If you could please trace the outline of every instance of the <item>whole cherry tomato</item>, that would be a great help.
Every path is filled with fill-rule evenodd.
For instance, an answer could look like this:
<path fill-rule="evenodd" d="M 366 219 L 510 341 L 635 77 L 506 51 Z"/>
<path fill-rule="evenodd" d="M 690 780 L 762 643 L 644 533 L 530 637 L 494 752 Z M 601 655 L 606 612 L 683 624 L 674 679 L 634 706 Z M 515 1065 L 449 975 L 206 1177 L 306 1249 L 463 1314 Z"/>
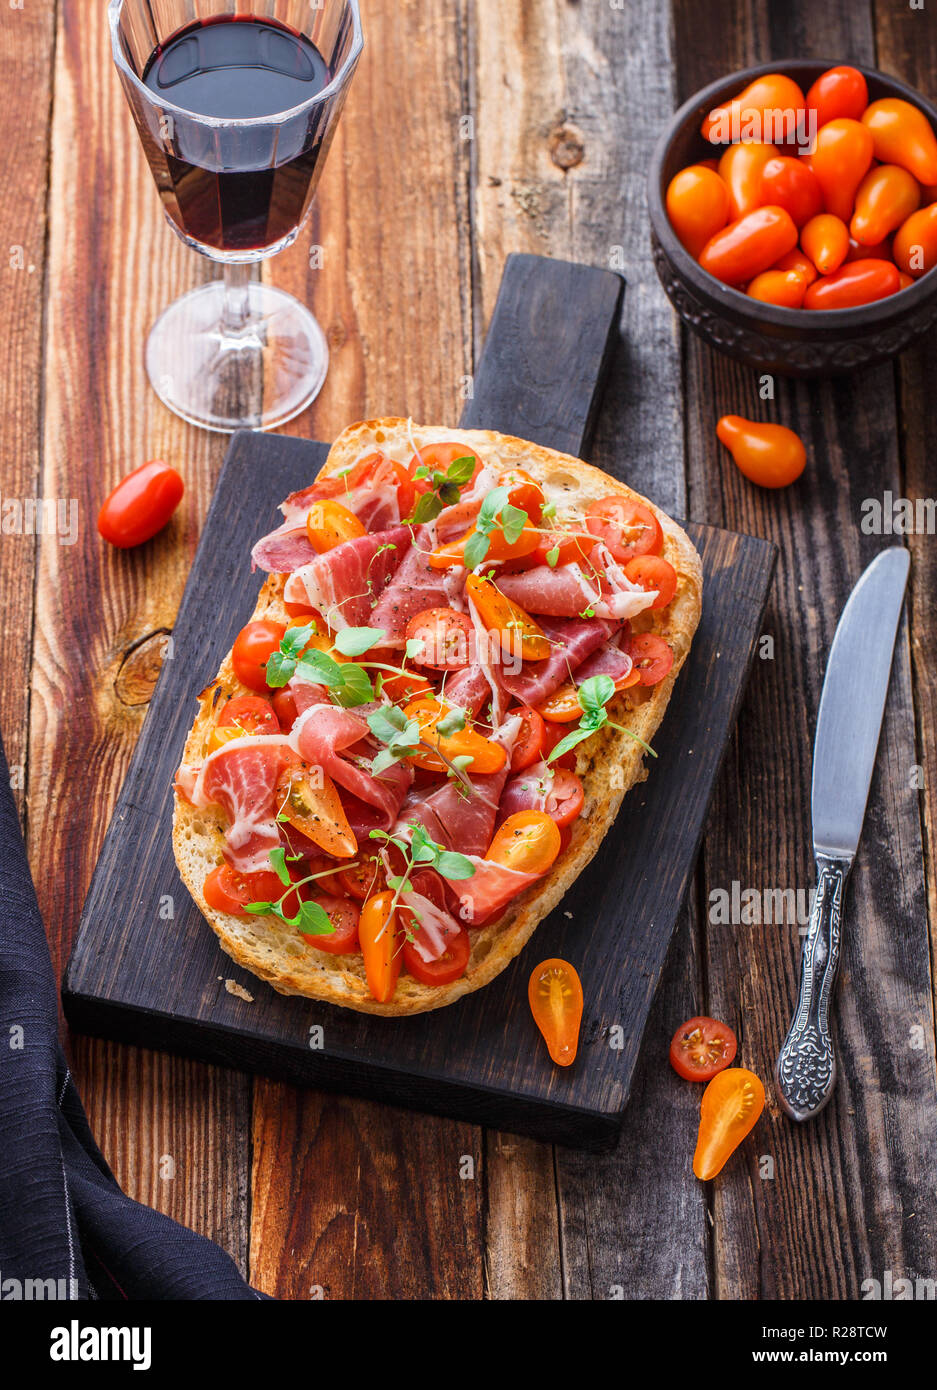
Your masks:
<path fill-rule="evenodd" d="M 842 219 L 830 213 L 823 213 L 810 220 L 801 231 L 800 242 L 803 251 L 821 274 L 825 275 L 837 270 L 846 258 L 849 248 L 849 231 Z"/>
<path fill-rule="evenodd" d="M 551 1059 L 559 1066 L 572 1065 L 577 1053 L 580 1026 L 583 1010 L 583 991 L 578 974 L 572 965 L 558 958 L 551 958 L 540 963 L 531 973 L 528 989 L 528 998 L 533 1017 L 546 1042 Z"/>
<path fill-rule="evenodd" d="M 731 1064 L 737 1052 L 737 1040 L 733 1031 L 725 1024 L 706 1016 L 695 1016 L 682 1025 L 675 1033 L 670 1046 L 669 1059 L 676 1072 L 684 1079 L 696 1081 L 708 1081 Z"/>
<path fill-rule="evenodd" d="M 753 482 L 768 489 L 784 487 L 794 482 L 803 473 L 806 462 L 806 454 L 802 441 L 792 430 L 778 424 L 757 422 L 733 415 L 721 417 L 717 425 L 717 434 L 721 442 L 728 448 L 741 472 Z"/>
<path fill-rule="evenodd" d="M 937 138 L 926 116 L 918 108 L 900 98 L 885 98 L 872 103 L 863 114 L 862 123 L 869 132 L 873 143 L 875 157 L 885 164 L 896 164 L 906 169 L 922 184 L 937 184 Z"/>
<path fill-rule="evenodd" d="M 759 274 L 750 281 L 746 291 L 747 295 L 759 301 L 783 307 L 798 308 L 802 306 L 804 295 L 809 281 L 806 273 L 800 269 L 784 270 L 773 268 Z M 812 274 L 816 279 L 816 270 Z"/>
<path fill-rule="evenodd" d="M 741 93 L 727 104 L 713 109 L 703 121 L 701 130 L 705 139 L 718 144 L 741 141 L 791 141 L 796 137 L 798 122 L 805 114 L 805 100 L 802 90 L 791 78 L 779 73 L 770 73 L 754 79 Z M 781 128 L 768 130 L 767 126 L 776 124 Z"/>
<path fill-rule="evenodd" d="M 804 301 L 804 308 L 814 310 L 850 308 L 874 302 L 895 293 L 900 287 L 899 272 L 895 263 L 871 259 L 865 259 L 845 264 L 831 275 L 821 277 L 808 288 Z"/>
<path fill-rule="evenodd" d="M 719 175 L 703 165 L 693 165 L 680 171 L 669 183 L 665 201 L 669 220 L 682 244 L 693 257 L 697 258 L 703 247 L 715 232 L 724 227 L 729 219 L 729 191 Z"/>
<path fill-rule="evenodd" d="M 232 661 L 237 678 L 250 689 L 261 694 L 267 694 L 269 689 L 266 679 L 266 669 L 269 658 L 278 649 L 286 631 L 285 625 L 268 620 L 259 620 L 247 624 L 240 632 L 235 641 L 232 653 Z"/>
<path fill-rule="evenodd" d="M 731 1155 L 753 1128 L 764 1109 L 765 1094 L 763 1085 L 757 1076 L 743 1068 L 731 1068 L 719 1072 L 708 1084 L 702 1098 L 699 1134 L 692 1168 L 697 1178 L 706 1181 L 718 1175 Z"/>
<path fill-rule="evenodd" d="M 861 245 L 872 246 L 880 243 L 906 220 L 918 208 L 920 200 L 920 187 L 912 175 L 899 165 L 883 164 L 871 169 L 860 185 L 856 195 L 855 210 L 850 223 L 851 236 Z"/>
<path fill-rule="evenodd" d="M 784 155 L 776 155 L 767 161 L 762 171 L 760 203 L 783 207 L 789 212 L 796 225 L 800 227 L 823 210 L 823 197 L 818 180 L 812 169 L 803 159 Z"/>
<path fill-rule="evenodd" d="M 155 460 L 144 464 L 122 479 L 105 500 L 98 514 L 97 527 L 103 538 L 118 548 L 131 548 L 150 539 L 167 524 L 183 496 L 184 484 L 178 471 L 161 461 Z"/>
<path fill-rule="evenodd" d="M 818 129 L 835 118 L 844 117 L 859 120 L 868 104 L 868 90 L 865 76 L 854 67 L 844 65 L 829 69 L 816 79 L 806 94 L 806 104 L 808 111 L 816 112 L 816 122 Z"/>
<path fill-rule="evenodd" d="M 912 214 L 902 225 L 894 238 L 893 255 L 902 272 L 916 278 L 933 268 L 937 261 L 937 201 Z"/>
<path fill-rule="evenodd" d="M 844 263 L 849 263 L 859 260 L 868 259 L 893 260 L 891 240 L 888 236 L 877 244 L 869 245 L 863 245 L 850 236 L 849 247 Z"/>
<path fill-rule="evenodd" d="M 837 118 L 824 125 L 818 132 L 815 150 L 808 160 L 822 191 L 826 211 L 838 216 L 845 224 L 852 214 L 856 191 L 871 166 L 873 155 L 873 140 L 870 132 L 864 124 L 851 118 Z"/>
<path fill-rule="evenodd" d="M 777 261 L 773 269 L 784 271 L 794 270 L 800 273 L 804 280 L 805 286 L 813 282 L 817 277 L 817 269 L 813 262 L 799 247 L 795 248 Z"/>
<path fill-rule="evenodd" d="M 790 214 L 781 207 L 765 206 L 748 213 L 719 232 L 708 242 L 698 260 L 702 268 L 726 283 L 736 285 L 744 283 L 772 265 L 797 244 L 798 232 Z"/>
<path fill-rule="evenodd" d="M 729 193 L 728 220 L 734 221 L 762 204 L 762 175 L 766 164 L 780 153 L 771 143 L 747 142 L 730 145 L 719 159 L 718 172 Z"/>
<path fill-rule="evenodd" d="M 900 289 L 904 289 L 908 288 L 915 283 L 913 276 L 902 271 L 899 274 L 899 285 Z"/>

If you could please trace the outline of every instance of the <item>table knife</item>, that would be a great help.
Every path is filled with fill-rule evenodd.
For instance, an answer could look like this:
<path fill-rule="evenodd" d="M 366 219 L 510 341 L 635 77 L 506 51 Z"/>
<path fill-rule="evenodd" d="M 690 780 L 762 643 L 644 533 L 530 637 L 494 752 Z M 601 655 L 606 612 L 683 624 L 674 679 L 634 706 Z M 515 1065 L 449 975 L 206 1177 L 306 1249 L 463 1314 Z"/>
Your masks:
<path fill-rule="evenodd" d="M 841 950 L 845 890 L 860 838 L 889 683 L 895 639 L 909 573 L 910 555 L 903 547 L 892 547 L 879 554 L 863 573 L 846 603 L 834 636 L 821 695 L 815 740 L 811 802 L 813 841 L 818 881 L 802 955 L 800 990 L 794 1018 L 776 1063 L 776 1083 L 781 1105 L 792 1119 L 801 1121 L 814 1117 L 829 1102 L 836 1080 L 836 1062 L 830 1030 L 830 1010 Z"/>

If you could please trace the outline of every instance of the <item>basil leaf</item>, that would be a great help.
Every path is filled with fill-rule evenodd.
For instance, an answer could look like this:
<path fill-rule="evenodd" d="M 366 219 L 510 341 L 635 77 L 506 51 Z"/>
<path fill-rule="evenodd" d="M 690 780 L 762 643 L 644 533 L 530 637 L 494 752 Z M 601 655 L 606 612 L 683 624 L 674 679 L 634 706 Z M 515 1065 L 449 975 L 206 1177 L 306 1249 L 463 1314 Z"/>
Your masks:
<path fill-rule="evenodd" d="M 525 511 L 508 504 L 503 507 L 500 514 L 500 523 L 505 539 L 509 545 L 513 545 L 519 538 L 529 518 Z"/>
<path fill-rule="evenodd" d="M 566 736 L 557 744 L 549 755 L 546 761 L 550 763 L 562 756 L 567 752 L 592 735 L 593 729 L 579 727 Z"/>
<path fill-rule="evenodd" d="M 606 674 L 602 674 L 583 681 L 578 690 L 578 701 L 585 712 L 601 710 L 614 694 L 614 682 L 611 677 Z"/>
<path fill-rule="evenodd" d="M 306 935 L 320 935 L 333 934 L 336 929 L 321 905 L 314 902 L 303 902 L 299 910 L 298 921 L 294 924 L 299 926 L 299 930 Z"/>
<path fill-rule="evenodd" d="M 374 691 L 372 682 L 365 668 L 357 664 L 349 663 L 338 667 L 341 677 L 335 688 L 337 698 L 342 706 L 349 707 L 367 703 L 374 699 Z"/>
<path fill-rule="evenodd" d="M 411 519 L 415 524 L 424 524 L 436 518 L 442 510 L 442 501 L 434 492 L 426 492 L 418 499 L 413 511 Z"/>
<path fill-rule="evenodd" d="M 440 737 L 446 738 L 455 733 L 462 731 L 466 726 L 467 718 L 465 710 L 459 707 L 453 707 L 442 719 L 437 722 L 436 730 Z"/>
<path fill-rule="evenodd" d="M 487 555 L 490 548 L 490 540 L 488 535 L 481 531 L 476 530 L 465 544 L 463 555 L 464 564 L 466 568 L 472 570 L 482 563 Z"/>
<path fill-rule="evenodd" d="M 295 673 L 297 663 L 295 658 L 278 651 L 271 654 L 267 663 L 265 677 L 267 684 L 273 688 L 281 688 L 287 685 L 289 681 Z"/>
<path fill-rule="evenodd" d="M 289 628 L 280 643 L 280 653 L 287 656 L 299 656 L 318 630 L 314 621 L 305 626 L 298 628 Z"/>
<path fill-rule="evenodd" d="M 546 553 L 546 562 L 551 568 L 555 568 L 558 563 L 560 555 L 560 546 L 559 543 Z"/>
<path fill-rule="evenodd" d="M 385 638 L 385 630 L 366 627 L 350 627 L 342 630 L 337 633 L 334 640 L 334 647 L 343 655 L 354 657 L 361 655 L 380 643 Z"/>
<path fill-rule="evenodd" d="M 311 649 L 303 654 L 296 666 L 296 673 L 306 680 L 333 688 L 340 685 L 343 680 L 343 667 L 326 653 Z"/>
<path fill-rule="evenodd" d="M 476 461 L 475 456 L 464 456 L 453 461 L 449 466 L 446 473 L 447 479 L 461 487 L 471 480 L 475 469 Z"/>
<path fill-rule="evenodd" d="M 285 857 L 285 850 L 283 846 L 278 846 L 270 851 L 269 856 L 270 863 L 284 886 L 288 886 L 291 880 L 286 866 Z"/>
<path fill-rule="evenodd" d="M 459 853 L 447 851 L 443 851 L 437 858 L 435 867 L 444 878 L 451 880 L 460 880 L 472 877 L 475 872 L 475 867 L 467 857 Z"/>

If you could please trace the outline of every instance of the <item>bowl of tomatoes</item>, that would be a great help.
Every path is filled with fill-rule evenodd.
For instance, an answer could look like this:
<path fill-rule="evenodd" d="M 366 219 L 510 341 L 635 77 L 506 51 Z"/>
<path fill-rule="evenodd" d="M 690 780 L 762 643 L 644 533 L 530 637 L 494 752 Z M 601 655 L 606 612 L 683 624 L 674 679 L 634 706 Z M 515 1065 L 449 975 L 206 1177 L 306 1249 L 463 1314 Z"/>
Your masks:
<path fill-rule="evenodd" d="M 648 192 L 653 256 L 661 284 L 682 319 L 711 345 L 761 371 L 796 376 L 843 373 L 893 357 L 937 323 L 937 107 L 900 80 L 866 67 L 811 60 L 786 60 L 738 71 L 698 92 L 677 111 L 658 141 L 651 163 Z"/>

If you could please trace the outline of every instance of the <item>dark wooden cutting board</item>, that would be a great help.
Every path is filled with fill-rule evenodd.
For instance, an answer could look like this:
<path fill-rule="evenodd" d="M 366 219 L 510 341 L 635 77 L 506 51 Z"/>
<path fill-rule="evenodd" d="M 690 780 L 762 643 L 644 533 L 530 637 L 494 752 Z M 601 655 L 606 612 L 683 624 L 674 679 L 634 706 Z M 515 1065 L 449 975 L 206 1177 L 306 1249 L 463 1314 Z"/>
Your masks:
<path fill-rule="evenodd" d="M 172 781 L 195 709 L 195 693 L 208 683 L 253 607 L 262 576 L 250 576 L 247 559 L 252 542 L 275 523 L 281 498 L 313 479 L 327 454 L 327 445 L 245 432 L 232 441 L 210 510 L 163 669 L 93 879 L 62 990 L 66 1017 L 76 1029 L 274 1075 L 294 1082 L 361 1094 L 581 1147 L 602 1148 L 614 1142 L 626 1104 L 642 1037 L 682 900 L 690 880 L 714 783 L 746 682 L 775 560 L 772 544 L 695 525 L 687 527 L 701 554 L 705 578 L 702 622 L 656 742 L 649 780 L 631 792 L 596 858 L 517 958 L 491 985 L 440 1011 L 398 1020 L 363 1015 L 308 1000 L 281 996 L 227 959 L 178 878 L 171 847 Z M 531 256 L 510 257 L 463 426 L 495 428 L 579 455 L 586 451 L 605 366 L 617 334 L 623 281 L 609 272 Z M 554 1067 L 529 1015 L 526 986 L 531 969 L 549 955 L 570 959 L 583 978 L 585 1002 L 579 1057 L 569 1070 Z M 252 994 L 250 1004 L 225 990 L 231 978 Z M 627 441 L 623 441 L 619 471 L 626 477 Z"/>

